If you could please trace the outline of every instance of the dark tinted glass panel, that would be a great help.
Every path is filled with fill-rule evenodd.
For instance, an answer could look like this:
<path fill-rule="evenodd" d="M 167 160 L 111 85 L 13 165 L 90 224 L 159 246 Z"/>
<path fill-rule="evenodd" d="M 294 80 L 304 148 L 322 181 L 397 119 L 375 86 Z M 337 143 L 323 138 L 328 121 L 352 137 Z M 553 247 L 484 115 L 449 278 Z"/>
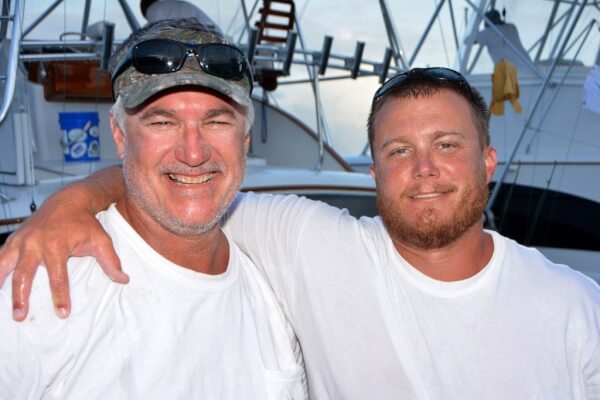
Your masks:
<path fill-rule="evenodd" d="M 600 251 L 600 204 L 589 200 L 553 191 L 546 191 L 541 189 L 517 185 L 510 185 L 504 184 L 493 209 L 497 229 L 503 234 L 516 240 L 525 245 L 576 249 Z"/>
<path fill-rule="evenodd" d="M 322 201 L 339 208 L 346 208 L 352 216 L 356 217 L 367 216 L 372 217 L 378 215 L 378 212 L 376 206 L 376 199 L 374 194 L 360 195 L 338 194 L 309 194 L 303 193 L 302 195 L 312 199 Z"/>

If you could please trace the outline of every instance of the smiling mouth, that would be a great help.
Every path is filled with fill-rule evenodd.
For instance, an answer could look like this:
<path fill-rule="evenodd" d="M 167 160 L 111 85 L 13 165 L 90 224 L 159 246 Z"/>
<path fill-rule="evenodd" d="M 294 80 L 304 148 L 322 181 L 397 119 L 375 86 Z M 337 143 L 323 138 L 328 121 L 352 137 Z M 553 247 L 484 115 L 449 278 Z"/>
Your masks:
<path fill-rule="evenodd" d="M 436 193 L 432 193 L 418 194 L 410 196 L 411 198 L 416 199 L 427 199 L 436 198 L 441 196 L 445 193 L 441 192 L 434 192 Z"/>
<path fill-rule="evenodd" d="M 177 183 L 187 185 L 205 184 L 211 181 L 216 173 L 209 173 L 198 176 L 194 176 L 182 175 L 170 173 L 168 175 L 171 180 Z"/>

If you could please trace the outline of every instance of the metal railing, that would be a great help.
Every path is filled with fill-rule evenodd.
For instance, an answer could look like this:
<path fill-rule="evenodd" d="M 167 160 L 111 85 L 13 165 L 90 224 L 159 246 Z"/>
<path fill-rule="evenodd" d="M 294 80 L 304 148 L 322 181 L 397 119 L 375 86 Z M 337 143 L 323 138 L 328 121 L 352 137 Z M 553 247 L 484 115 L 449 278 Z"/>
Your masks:
<path fill-rule="evenodd" d="M 493 190 L 490 195 L 486 209 L 486 213 L 488 217 L 492 216 L 492 208 L 498 196 L 501 187 L 508 173 L 510 167 L 513 162 L 520 147 L 522 141 L 529 127 L 547 87 L 548 87 L 556 67 L 561 58 L 564 54 L 572 34 L 583 11 L 587 3 L 587 0 L 583 0 L 567 33 L 560 46 L 557 56 L 554 60 L 539 91 L 527 116 L 526 120 L 509 156 L 504 166 L 501 170 Z M 493 218 L 490 222 L 493 222 Z"/>
<path fill-rule="evenodd" d="M 10 41 L 10 46 L 8 56 L 4 90 L 2 100 L 2 104 L 0 108 L 0 125 L 6 117 L 11 106 L 15 91 L 18 64 L 19 60 L 19 56 L 21 36 L 21 19 L 23 16 L 23 4 L 21 0 L 15 0 L 14 7 L 14 13 L 10 18 L 12 22 L 12 29 Z"/>

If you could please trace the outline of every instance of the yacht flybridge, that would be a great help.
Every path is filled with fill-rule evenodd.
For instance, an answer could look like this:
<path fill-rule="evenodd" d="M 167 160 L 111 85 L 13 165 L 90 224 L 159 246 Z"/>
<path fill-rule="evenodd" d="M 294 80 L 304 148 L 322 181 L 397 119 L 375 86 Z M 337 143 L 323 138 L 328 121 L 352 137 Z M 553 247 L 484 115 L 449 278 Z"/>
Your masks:
<path fill-rule="evenodd" d="M 334 53 L 335 37 L 325 36 L 317 49 L 307 49 L 297 0 L 240 1 L 237 12 L 239 32 L 228 32 L 250 58 L 258 85 L 253 99 L 257 118 L 251 132 L 252 144 L 244 190 L 303 194 L 349 208 L 355 216 L 376 214 L 374 182 L 363 171 L 370 162 L 367 145 L 359 156 L 343 158 L 335 151 L 322 93 L 323 81 L 357 80 L 373 76 L 381 83 L 389 76 L 419 65 L 437 26 L 445 26 L 442 37 L 449 61 L 446 66 L 459 70 L 490 100 L 492 93 L 493 50 L 489 47 L 499 43 L 517 65 L 522 113 L 516 113 L 508 103 L 502 116 L 491 116 L 492 143 L 498 150 L 499 164 L 486 216 L 487 226 L 528 245 L 539 247 L 549 258 L 578 268 L 600 280 L 600 115 L 582 105 L 584 86 L 600 65 L 599 0 L 537 0 L 526 3 L 529 8 L 535 2 L 538 31 L 534 31 L 526 19 L 510 18 L 518 28 L 522 44 L 490 18 L 489 10 L 508 8 L 509 14 L 526 8 L 521 1 L 438 0 L 423 26 L 412 28 L 422 31 L 409 53 L 405 51 L 406 39 L 387 0 L 372 2 L 382 20 L 364 22 L 385 27 L 386 44 L 377 60 L 367 59 L 365 49 L 369 45 L 358 38 L 354 49 L 346 54 Z M 77 32 L 67 32 L 66 26 L 58 27 L 54 38 L 33 39 L 36 29 L 49 17 L 66 9 L 62 0 L 49 0 L 44 8 L 21 0 L 1 0 L 0 31 L 0 233 L 7 235 L 56 189 L 104 167 L 119 162 L 114 151 L 106 117 L 112 100 L 106 66 L 112 50 L 128 33 L 141 25 L 136 16 L 137 0 L 80 0 L 77 10 L 69 9 L 82 22 Z M 277 87 L 309 84 L 314 106 L 315 129 L 277 105 Z M 97 1 L 121 13 L 119 21 L 107 21 L 105 15 L 95 15 L 93 6 Z M 66 129 L 69 115 L 83 116 L 95 112 L 99 121 L 82 119 L 74 129 Z M 37 16 L 24 25 L 25 6 L 38 8 Z M 490 30 L 486 44 L 478 34 L 485 29 Z M 404 12 L 416 12 L 413 2 Z M 582 57 L 591 50 L 593 57 Z"/>

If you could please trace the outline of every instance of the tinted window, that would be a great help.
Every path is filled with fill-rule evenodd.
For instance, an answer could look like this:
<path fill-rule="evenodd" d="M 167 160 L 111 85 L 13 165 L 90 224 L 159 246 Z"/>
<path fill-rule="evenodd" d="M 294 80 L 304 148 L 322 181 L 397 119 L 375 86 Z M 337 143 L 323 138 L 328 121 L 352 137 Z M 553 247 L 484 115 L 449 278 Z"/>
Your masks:
<path fill-rule="evenodd" d="M 512 185 L 504 184 L 494 205 L 493 210 L 497 229 L 501 233 L 525 245 L 576 249 L 600 251 L 600 203 L 558 192 L 518 185 Z"/>
<path fill-rule="evenodd" d="M 349 213 L 353 216 L 358 218 L 362 216 L 372 217 L 378 215 L 378 211 L 376 207 L 376 199 L 374 193 L 370 194 L 309 194 L 303 193 L 302 195 L 311 199 L 323 201 L 335 207 L 348 209 Z"/>

